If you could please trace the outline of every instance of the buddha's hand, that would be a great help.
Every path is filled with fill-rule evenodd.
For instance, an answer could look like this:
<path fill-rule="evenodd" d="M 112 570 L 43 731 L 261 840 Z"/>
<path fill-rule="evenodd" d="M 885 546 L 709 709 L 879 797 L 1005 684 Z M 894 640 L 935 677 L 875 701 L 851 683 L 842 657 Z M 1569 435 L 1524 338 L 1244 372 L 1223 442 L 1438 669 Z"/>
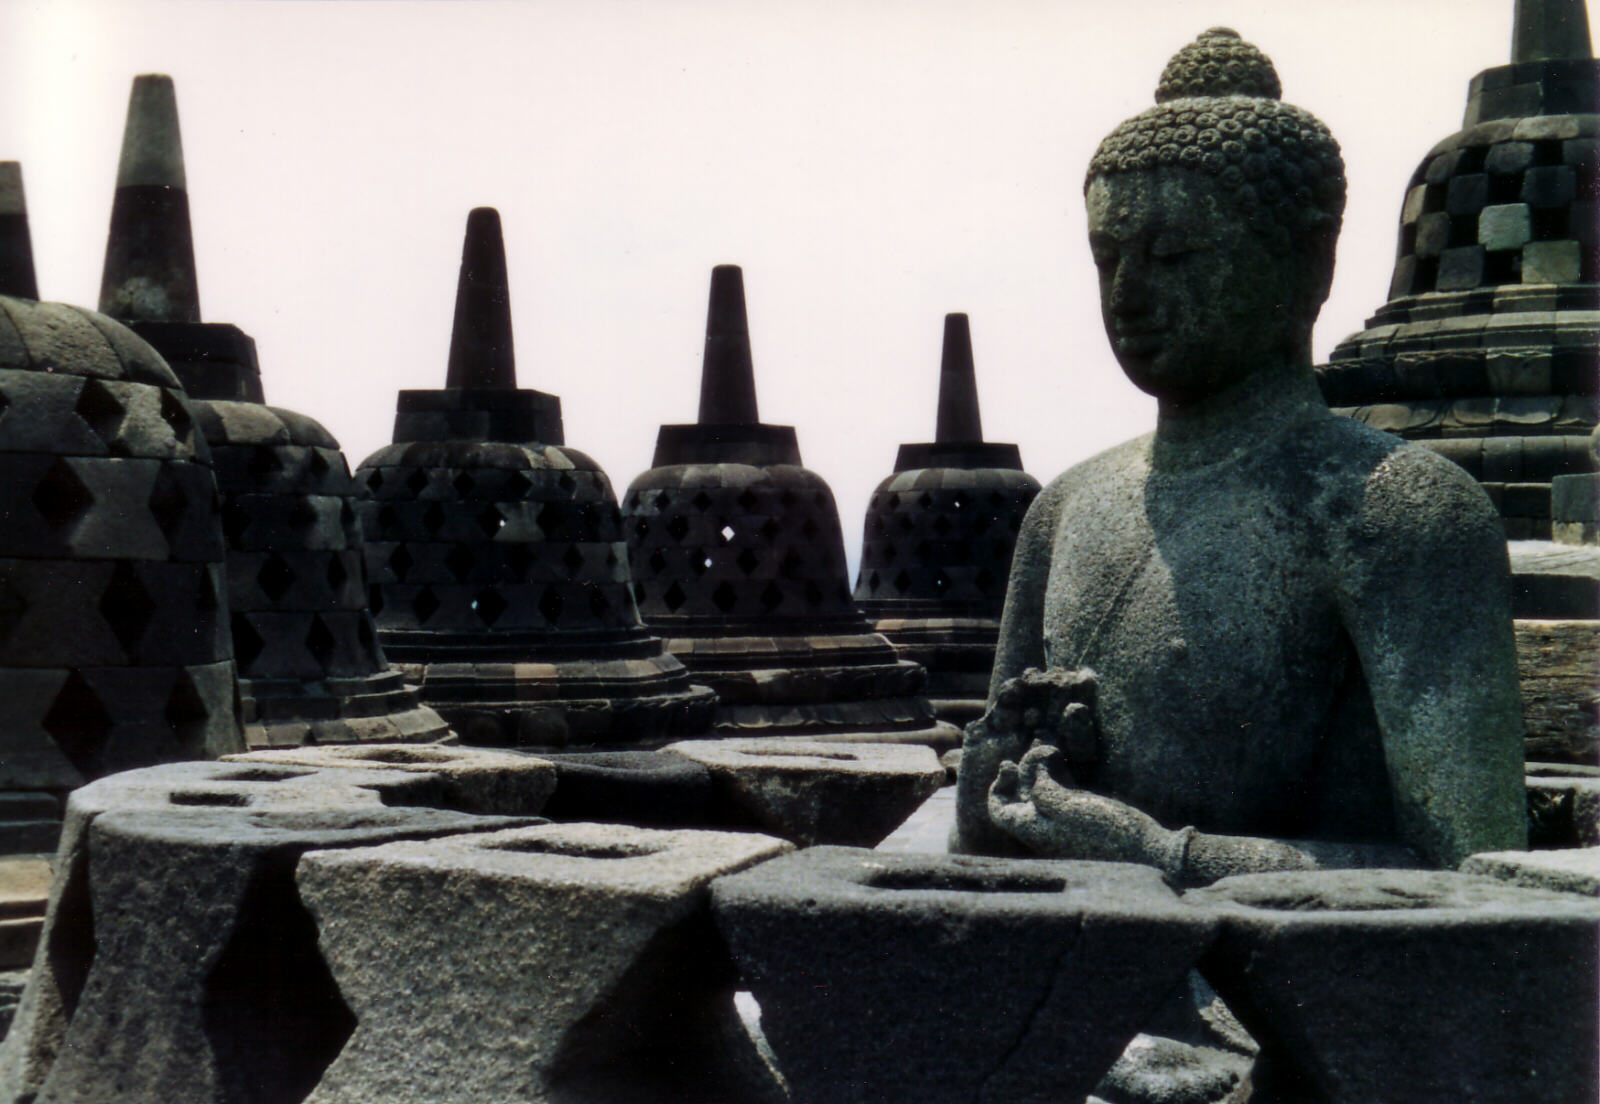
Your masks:
<path fill-rule="evenodd" d="M 1005 682 L 976 726 L 983 726 L 990 741 L 1011 751 L 1007 758 L 1018 758 L 1038 743 L 1059 749 L 1067 764 L 1081 768 L 1098 760 L 1098 739 L 1095 717 L 1096 675 L 1089 668 L 1040 670 L 1031 667 L 1018 676 Z"/>
<path fill-rule="evenodd" d="M 1045 857 L 1137 862 L 1156 866 L 1168 872 L 1182 863 L 1182 849 L 1174 834 L 1131 805 L 1074 786 L 1067 756 L 1056 747 L 1039 740 L 1018 762 L 1002 761 L 988 795 L 988 811 L 991 822 L 1030 851 Z"/>

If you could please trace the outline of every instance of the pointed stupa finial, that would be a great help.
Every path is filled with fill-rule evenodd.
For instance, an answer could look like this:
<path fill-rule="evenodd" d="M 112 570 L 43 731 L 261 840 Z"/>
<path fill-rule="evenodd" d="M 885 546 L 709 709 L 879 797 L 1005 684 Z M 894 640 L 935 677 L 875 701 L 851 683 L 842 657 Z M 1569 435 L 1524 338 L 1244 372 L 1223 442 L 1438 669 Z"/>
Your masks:
<path fill-rule="evenodd" d="M 949 313 L 945 317 L 935 441 L 940 444 L 975 443 L 983 440 L 968 316 L 963 313 Z"/>
<path fill-rule="evenodd" d="M 1514 21 L 1512 60 L 1514 64 L 1551 60 L 1588 59 L 1593 57 L 1588 16 L 1585 0 L 1517 0 Z"/>
<path fill-rule="evenodd" d="M 101 312 L 123 321 L 182 322 L 201 321 L 182 147 L 173 82 L 169 75 L 147 74 L 134 78 L 127 114 L 99 304 Z"/>
<path fill-rule="evenodd" d="M 724 264 L 713 268 L 709 299 L 698 420 L 701 425 L 751 425 L 759 423 L 742 274 L 740 266 Z"/>
<path fill-rule="evenodd" d="M 0 294 L 27 299 L 38 299 L 38 294 L 20 163 L 15 161 L 0 161 Z"/>
<path fill-rule="evenodd" d="M 446 383 L 448 389 L 491 390 L 516 390 L 514 351 L 506 260 L 500 217 L 496 208 L 480 207 L 470 211 L 467 222 L 458 285 Z"/>

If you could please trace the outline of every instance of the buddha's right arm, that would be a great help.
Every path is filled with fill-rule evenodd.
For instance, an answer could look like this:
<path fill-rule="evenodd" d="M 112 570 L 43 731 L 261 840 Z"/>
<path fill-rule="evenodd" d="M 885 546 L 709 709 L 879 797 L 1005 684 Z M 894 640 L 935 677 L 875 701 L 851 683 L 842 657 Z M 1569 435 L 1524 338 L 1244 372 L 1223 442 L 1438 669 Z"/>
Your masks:
<path fill-rule="evenodd" d="M 1030 668 L 1045 669 L 1043 618 L 1060 498 L 1059 484 L 1052 484 L 1036 497 L 1025 516 L 1014 551 L 985 716 L 966 728 L 957 785 L 956 817 L 949 843 L 950 852 L 1009 855 L 1025 853 L 1015 840 L 990 822 L 987 796 L 1002 761 L 1019 761 L 1032 743 L 1030 736 L 990 723 L 1001 687 Z"/>

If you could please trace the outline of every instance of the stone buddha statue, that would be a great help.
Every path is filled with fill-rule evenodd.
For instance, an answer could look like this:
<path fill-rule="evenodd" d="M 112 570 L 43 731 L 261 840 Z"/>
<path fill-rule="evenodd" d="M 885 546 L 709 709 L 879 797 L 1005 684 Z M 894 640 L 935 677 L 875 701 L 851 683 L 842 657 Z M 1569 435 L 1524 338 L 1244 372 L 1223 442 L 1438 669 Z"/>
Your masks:
<path fill-rule="evenodd" d="M 1086 174 L 1088 225 L 1107 337 L 1130 382 L 1159 400 L 1156 431 L 1080 463 L 1050 484 L 1031 506 L 1017 544 L 985 715 L 966 732 L 952 850 L 1148 862 L 1184 885 L 1246 871 L 1353 865 L 1454 865 L 1473 852 L 1526 847 L 1520 721 L 1506 548 L 1495 508 L 1466 472 L 1438 455 L 1329 412 L 1313 377 L 1310 332 L 1330 284 L 1346 186 L 1338 146 L 1321 121 L 1281 100 L 1272 62 L 1231 30 L 1213 29 L 1179 52 L 1164 71 L 1153 108 L 1119 125 L 1101 144 Z"/>

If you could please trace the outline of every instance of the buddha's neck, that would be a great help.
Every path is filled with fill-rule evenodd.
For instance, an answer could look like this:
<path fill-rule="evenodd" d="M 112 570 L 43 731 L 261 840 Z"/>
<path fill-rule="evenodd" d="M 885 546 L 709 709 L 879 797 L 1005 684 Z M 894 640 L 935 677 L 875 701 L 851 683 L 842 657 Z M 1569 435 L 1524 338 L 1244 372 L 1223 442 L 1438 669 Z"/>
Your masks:
<path fill-rule="evenodd" d="M 1268 367 L 1216 394 L 1188 403 L 1160 402 L 1151 456 L 1152 469 L 1163 474 L 1177 474 L 1241 457 L 1272 438 L 1289 425 L 1330 414 L 1308 362 Z"/>

